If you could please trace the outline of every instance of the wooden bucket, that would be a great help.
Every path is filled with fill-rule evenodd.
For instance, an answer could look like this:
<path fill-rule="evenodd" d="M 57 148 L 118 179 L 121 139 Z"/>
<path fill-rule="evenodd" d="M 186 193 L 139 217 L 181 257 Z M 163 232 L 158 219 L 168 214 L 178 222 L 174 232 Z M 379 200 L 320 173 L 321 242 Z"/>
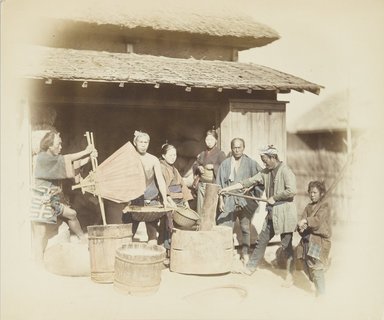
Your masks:
<path fill-rule="evenodd" d="M 170 254 L 170 271 L 185 274 L 197 274 L 201 275 L 218 274 L 226 273 L 231 271 L 233 259 L 233 245 L 232 228 L 225 226 L 214 226 L 212 230 L 208 231 L 191 231 L 175 229 L 172 235 L 171 249 Z"/>
<path fill-rule="evenodd" d="M 123 245 L 132 242 L 132 224 L 112 224 L 108 225 L 96 225 L 87 227 L 89 243 L 89 250 L 91 266 L 91 279 L 96 282 L 101 283 L 112 283 L 114 278 L 114 266 L 116 250 Z"/>
<path fill-rule="evenodd" d="M 166 256 L 166 251 L 164 247 L 156 245 L 149 245 L 145 243 L 132 243 L 123 246 L 116 251 L 115 266 L 114 287 L 120 292 L 133 295 L 148 294 L 154 293 L 158 290 L 161 280 L 161 271 L 163 268 L 163 262 Z"/>

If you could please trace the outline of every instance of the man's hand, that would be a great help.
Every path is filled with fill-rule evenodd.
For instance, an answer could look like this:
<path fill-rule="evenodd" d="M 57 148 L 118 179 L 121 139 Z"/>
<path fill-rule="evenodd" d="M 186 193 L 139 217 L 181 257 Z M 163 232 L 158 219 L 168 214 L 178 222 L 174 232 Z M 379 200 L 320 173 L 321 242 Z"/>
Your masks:
<path fill-rule="evenodd" d="M 224 199 L 223 195 L 220 195 L 219 198 L 219 211 L 222 212 L 224 211 L 224 207 L 225 203 L 224 204 Z"/>
<path fill-rule="evenodd" d="M 308 225 L 308 221 L 305 219 L 301 219 L 298 223 L 297 225 L 299 229 L 300 232 L 305 231 L 303 230 L 307 229 Z"/>
<path fill-rule="evenodd" d="M 89 146 L 88 144 L 84 151 L 88 154 L 91 154 L 95 149 L 93 145 L 89 144 Z"/>
<path fill-rule="evenodd" d="M 204 167 L 200 165 L 200 166 L 197 167 L 201 174 L 203 174 L 205 171 Z"/>
<path fill-rule="evenodd" d="M 245 194 L 246 194 L 251 191 L 254 187 L 255 186 L 250 186 L 252 187 L 245 188 L 243 192 Z"/>
<path fill-rule="evenodd" d="M 164 199 L 163 202 L 163 207 L 165 208 L 169 208 L 170 206 L 170 205 L 167 199 Z"/>
<path fill-rule="evenodd" d="M 267 203 L 271 205 L 274 205 L 276 202 L 274 198 L 272 197 L 271 197 L 267 199 Z"/>
<path fill-rule="evenodd" d="M 186 208 L 190 208 L 190 206 L 188 201 L 184 201 L 184 205 Z"/>
<path fill-rule="evenodd" d="M 176 208 L 177 206 L 175 202 L 170 198 L 169 197 L 168 202 L 172 208 L 173 207 Z"/>
<path fill-rule="evenodd" d="M 236 183 L 236 184 L 225 187 L 220 190 L 219 189 L 219 193 L 220 195 L 227 192 L 235 190 L 243 189 L 243 187 L 240 183 Z"/>
<path fill-rule="evenodd" d="M 225 188 L 223 188 L 219 190 L 219 194 L 222 198 L 223 194 L 223 193 L 227 192 L 227 187 Z"/>
<path fill-rule="evenodd" d="M 96 158 L 98 157 L 98 153 L 94 146 L 90 144 L 90 145 L 87 146 L 84 151 L 85 151 L 87 155 L 88 153 L 92 158 Z"/>
<path fill-rule="evenodd" d="M 96 149 L 95 149 L 91 152 L 90 157 L 95 158 L 99 157 L 98 156 L 98 153 Z"/>

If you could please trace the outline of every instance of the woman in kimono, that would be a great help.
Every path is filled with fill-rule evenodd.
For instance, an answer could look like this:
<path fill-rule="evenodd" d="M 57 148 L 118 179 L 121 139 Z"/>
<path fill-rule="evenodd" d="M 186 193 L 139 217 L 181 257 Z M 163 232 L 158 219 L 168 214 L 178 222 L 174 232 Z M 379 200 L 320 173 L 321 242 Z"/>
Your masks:
<path fill-rule="evenodd" d="M 167 200 L 171 207 L 185 207 L 189 208 L 189 204 L 188 201 L 193 199 L 191 192 L 186 185 L 183 180 L 183 179 L 174 164 L 177 158 L 177 153 L 176 149 L 173 145 L 167 144 L 162 145 L 161 155 L 162 159 L 160 161 L 161 169 L 165 182 L 167 190 Z M 159 242 L 164 242 L 165 249 L 170 249 L 170 242 L 173 226 L 173 224 L 167 223 L 166 219 L 162 219 L 160 224 L 159 237 Z"/>
<path fill-rule="evenodd" d="M 193 199 L 191 192 L 185 184 L 178 170 L 174 165 L 177 158 L 177 153 L 176 149 L 173 145 L 167 144 L 163 144 L 161 152 L 162 158 L 160 161 L 161 168 L 167 189 L 167 198 L 170 205 L 174 207 L 179 206 L 189 207 L 188 201 Z"/>
<path fill-rule="evenodd" d="M 217 145 L 218 136 L 215 130 L 208 130 L 206 136 L 205 141 L 206 145 L 206 149 L 198 155 L 196 160 L 193 166 L 193 171 L 196 177 L 195 179 L 194 186 L 197 190 L 197 211 L 200 215 L 202 213 L 202 209 L 205 193 L 205 187 L 206 183 L 216 183 L 216 178 L 218 169 L 222 161 L 226 158 L 225 153 L 218 148 Z"/>

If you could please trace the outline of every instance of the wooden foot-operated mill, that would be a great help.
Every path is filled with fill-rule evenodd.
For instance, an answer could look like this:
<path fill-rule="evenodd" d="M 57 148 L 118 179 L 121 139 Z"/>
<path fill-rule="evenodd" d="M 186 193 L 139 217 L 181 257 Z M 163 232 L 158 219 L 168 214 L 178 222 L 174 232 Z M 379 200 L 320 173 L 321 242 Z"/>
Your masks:
<path fill-rule="evenodd" d="M 227 273 L 231 271 L 233 258 L 233 243 L 232 228 L 224 226 L 216 226 L 215 223 L 216 210 L 218 201 L 218 192 L 220 187 L 215 184 L 207 184 L 203 208 L 200 218 L 200 229 L 195 231 L 177 229 L 173 232 L 171 245 L 170 260 L 170 270 L 174 272 L 185 274 L 195 274 L 202 275 Z"/>

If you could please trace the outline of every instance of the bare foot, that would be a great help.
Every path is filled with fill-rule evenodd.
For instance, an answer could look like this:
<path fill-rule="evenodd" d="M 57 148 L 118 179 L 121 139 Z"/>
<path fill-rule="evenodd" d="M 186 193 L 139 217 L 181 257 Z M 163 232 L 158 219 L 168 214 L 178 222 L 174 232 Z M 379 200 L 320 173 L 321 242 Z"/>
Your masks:
<path fill-rule="evenodd" d="M 293 286 L 293 278 L 292 274 L 288 273 L 290 274 L 287 274 L 285 281 L 282 283 L 282 287 L 288 288 Z"/>

